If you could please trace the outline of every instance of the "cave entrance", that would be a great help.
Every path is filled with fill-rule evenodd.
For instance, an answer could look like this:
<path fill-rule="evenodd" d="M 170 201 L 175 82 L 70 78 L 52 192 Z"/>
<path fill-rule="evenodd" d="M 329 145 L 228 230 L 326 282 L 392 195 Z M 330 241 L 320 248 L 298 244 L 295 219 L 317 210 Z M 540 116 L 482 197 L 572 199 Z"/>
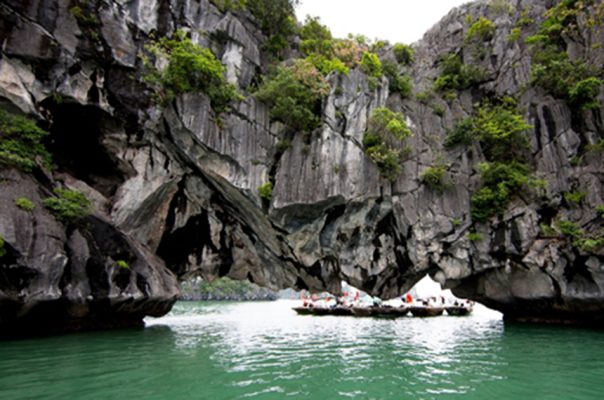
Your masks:
<path fill-rule="evenodd" d="M 112 196 L 125 179 L 125 169 L 114 155 L 118 150 L 115 144 L 111 145 L 107 139 L 109 134 L 120 131 L 119 125 L 98 107 L 81 105 L 63 100 L 49 99 L 42 104 L 51 115 L 50 135 L 47 143 L 47 147 L 53 155 L 53 160 L 60 171 L 66 172 L 78 179 L 83 181 L 107 197 Z"/>

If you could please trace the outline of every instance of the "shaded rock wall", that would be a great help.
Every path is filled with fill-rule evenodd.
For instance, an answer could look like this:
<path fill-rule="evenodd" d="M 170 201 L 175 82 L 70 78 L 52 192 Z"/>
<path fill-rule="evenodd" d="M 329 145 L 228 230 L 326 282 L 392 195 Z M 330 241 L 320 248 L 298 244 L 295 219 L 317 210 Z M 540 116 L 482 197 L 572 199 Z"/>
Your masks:
<path fill-rule="evenodd" d="M 598 219 L 595 207 L 602 203 L 601 159 L 593 156 L 577 167 L 570 162 L 585 146 L 602 138 L 602 108 L 575 115 L 566 103 L 528 85 L 531 65 L 530 50 L 521 42 L 507 39 L 525 7 L 532 18 L 540 22 L 548 1 L 516 0 L 508 12 L 479 1 L 454 10 L 416 44 L 415 63 L 409 68 L 416 93 L 429 90 L 440 71 L 438 63 L 441 56 L 453 51 L 487 71 L 485 81 L 447 101 L 437 94 L 425 102 L 389 93 L 386 78 L 376 90 L 358 68 L 346 76 L 329 76 L 332 90 L 323 104 L 323 126 L 309 135 L 294 134 L 287 149 L 279 147 L 285 128 L 270 121 L 267 107 L 252 96 L 248 88 L 270 64 L 263 47 L 266 39 L 247 11 L 219 12 L 209 0 L 110 0 L 88 2 L 100 21 L 92 26 L 76 19 L 70 0 L 20 2 L 9 0 L 0 5 L 2 56 L 0 60 L 0 97 L 3 107 L 36 117 L 49 128 L 58 168 L 55 179 L 86 192 L 96 205 L 97 222 L 109 223 L 148 259 L 146 269 L 166 275 L 156 283 L 165 290 L 156 293 L 166 311 L 174 289 L 171 275 L 151 253 L 157 254 L 176 275 L 244 279 L 273 288 L 291 287 L 338 291 L 341 279 L 378 296 L 389 297 L 399 295 L 428 273 L 456 293 L 504 311 L 509 318 L 578 319 L 600 317 L 603 303 L 602 252 L 579 250 L 562 237 L 543 238 L 538 225 L 565 218 L 588 230 Z M 482 224 L 471 224 L 469 199 L 480 183 L 476 165 L 484 159 L 479 148 L 446 150 L 443 146 L 445 135 L 460 119 L 471 114 L 475 103 L 485 96 L 518 95 L 526 119 L 535 127 L 530 135 L 532 159 L 537 176 L 548 181 L 547 202 L 528 193 L 518 193 L 503 216 Z M 141 54 L 152 33 L 169 35 L 178 27 L 190 31 L 194 41 L 213 50 L 227 68 L 227 76 L 247 97 L 217 119 L 204 93 L 183 94 L 167 105 L 158 105 L 142 80 Z M 409 141 L 413 151 L 400 176 L 392 183 L 380 177 L 379 171 L 363 151 L 362 139 L 371 110 L 386 105 L 405 114 L 414 134 Z M 498 26 L 493 38 L 482 44 L 488 56 L 478 58 L 465 42 L 469 16 L 487 15 Z M 603 29 L 580 27 L 581 40 L 569 39 L 569 52 L 584 55 L 600 66 L 603 51 L 584 51 L 588 43 L 602 43 Z M 421 172 L 439 160 L 447 164 L 448 189 L 440 193 L 420 183 Z M 75 239 L 63 232 L 60 241 L 41 253 L 72 258 L 63 248 Z M 588 195 L 580 205 L 566 207 L 563 192 L 582 189 Z M 273 179 L 273 199 L 267 206 L 259 197 L 257 187 Z M 24 245 L 3 223 L 0 233 L 12 249 Z M 2 269 L 29 268 L 32 261 L 22 257 L 12 263 L 2 261 Z M 41 211 L 32 217 L 39 226 L 54 226 L 50 216 Z M 56 298 L 68 298 L 70 292 L 62 286 L 55 289 Z M 476 229 L 484 240 L 468 240 L 469 229 Z M 380 57 L 393 58 L 388 49 Z"/>
<path fill-rule="evenodd" d="M 122 232 L 101 216 L 89 216 L 77 226 L 65 227 L 43 208 L 42 199 L 50 196 L 50 192 L 41 181 L 13 169 L 4 169 L 0 174 L 2 189 L 0 193 L 0 230 L 4 239 L 4 254 L 1 258 L 0 283 L 0 316 L 1 336 L 26 335 L 75 330 L 140 326 L 145 315 L 161 316 L 170 310 L 179 293 L 176 278 L 158 257 Z M 35 208 L 30 211 L 15 206 L 15 198 L 30 198 Z M 127 263 L 127 268 L 120 267 L 119 260 Z"/>

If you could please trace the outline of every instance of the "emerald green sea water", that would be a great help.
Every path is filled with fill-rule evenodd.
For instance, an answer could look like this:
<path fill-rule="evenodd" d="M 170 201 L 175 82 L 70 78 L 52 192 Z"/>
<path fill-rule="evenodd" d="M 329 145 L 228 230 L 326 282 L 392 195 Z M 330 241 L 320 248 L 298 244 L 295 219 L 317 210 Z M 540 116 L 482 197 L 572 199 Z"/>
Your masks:
<path fill-rule="evenodd" d="M 499 314 L 480 307 L 471 317 L 404 318 L 393 320 L 298 316 L 291 310 L 292 301 L 270 303 L 178 303 L 171 314 L 161 319 L 147 319 L 147 328 L 139 330 L 79 334 L 29 340 L 0 342 L 0 399 L 171 399 L 566 399 L 601 399 L 604 395 L 604 331 L 552 327 L 504 325 Z"/>

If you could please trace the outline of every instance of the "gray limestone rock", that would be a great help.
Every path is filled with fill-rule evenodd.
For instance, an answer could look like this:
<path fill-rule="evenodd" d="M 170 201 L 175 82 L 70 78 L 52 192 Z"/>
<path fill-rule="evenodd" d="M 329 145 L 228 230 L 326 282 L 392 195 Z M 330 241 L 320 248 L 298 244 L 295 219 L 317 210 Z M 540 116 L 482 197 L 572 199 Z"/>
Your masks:
<path fill-rule="evenodd" d="M 163 261 L 101 217 L 89 216 L 76 225 L 64 226 L 42 205 L 42 200 L 51 195 L 41 182 L 13 169 L 4 169 L 0 175 L 2 190 L 0 194 L 0 229 L 6 253 L 0 260 L 1 275 L 0 282 L 0 324 L 3 336 L 24 335 L 86 329 L 110 328 L 141 325 L 144 315 L 160 316 L 168 312 L 179 294 L 175 275 L 165 268 Z M 28 198 L 34 205 L 34 209 L 30 211 L 16 207 L 16 198 Z M 117 261 L 126 262 L 126 267 L 120 266 Z"/>
<path fill-rule="evenodd" d="M 599 318 L 604 308 L 603 249 L 580 248 L 564 235 L 544 235 L 543 229 L 562 220 L 572 221 L 588 235 L 597 235 L 602 221 L 596 207 L 604 203 L 601 153 L 594 152 L 603 135 L 602 108 L 578 113 L 565 102 L 531 86 L 531 49 L 521 41 L 507 39 L 525 8 L 533 20 L 541 21 L 546 4 L 533 0 L 522 0 L 508 13 L 479 0 L 453 10 L 415 45 L 415 62 L 406 69 L 414 84 L 414 96 L 405 100 L 389 91 L 386 77 L 376 86 L 356 67 L 347 75 L 328 75 L 331 91 L 321 104 L 322 125 L 313 132 L 293 132 L 269 119 L 269 109 L 253 96 L 253 85 L 269 67 L 265 37 L 254 18 L 244 10 L 222 12 L 209 1 L 112 0 L 93 3 L 100 23 L 86 26 L 71 13 L 69 0 L 19 2 L 8 0 L 1 5 L 0 107 L 32 116 L 49 128 L 58 170 L 45 178 L 19 173 L 2 166 L 3 184 L 0 232 L 10 252 L 0 265 L 0 325 L 17 326 L 45 322 L 42 311 L 71 329 L 106 326 L 111 316 L 117 326 L 167 312 L 176 296 L 175 280 L 199 274 L 207 279 L 224 276 L 248 280 L 273 288 L 292 287 L 339 292 L 342 279 L 383 298 L 399 295 L 427 274 L 455 292 L 503 311 L 509 319 L 575 322 Z M 515 95 L 526 119 L 533 127 L 528 134 L 536 177 L 548 182 L 543 194 L 528 190 L 516 194 L 503 215 L 479 224 L 471 223 L 471 195 L 482 185 L 477 165 L 485 159 L 479 145 L 445 149 L 444 138 L 457 122 L 471 114 L 480 98 Z M 232 103 L 229 111 L 216 115 L 205 93 L 184 93 L 165 105 L 157 102 L 141 78 L 144 74 L 139 57 L 152 32 L 169 35 L 178 28 L 190 33 L 194 42 L 212 49 L 226 67 L 226 78 L 247 97 Z M 363 150 L 363 136 L 372 110 L 386 106 L 404 114 L 414 135 L 406 141 L 413 151 L 395 182 L 384 180 Z M 86 192 L 94 201 L 97 216 L 89 218 L 90 230 L 66 229 L 39 205 L 55 178 Z M 452 52 L 486 72 L 482 81 L 449 99 L 431 89 L 440 72 L 439 59 Z M 579 23 L 579 38 L 567 38 L 570 57 L 585 54 L 594 65 L 602 65 L 604 52 L 585 45 L 603 42 L 604 29 Z M 492 38 L 476 45 L 464 40 L 471 20 L 484 14 L 498 26 Z M 447 167 L 445 186 L 441 192 L 422 183 L 421 174 L 437 162 Z M 38 205 L 31 215 L 15 208 L 12 196 L 22 189 Z M 270 182 L 273 186 L 271 201 L 260 197 L 258 187 Z M 567 204 L 566 192 L 585 192 L 579 204 Z M 115 262 L 129 254 L 130 270 L 115 268 Z M 385 48 L 381 57 L 393 60 L 391 49 Z M 468 233 L 479 232 L 481 240 L 469 240 Z"/>

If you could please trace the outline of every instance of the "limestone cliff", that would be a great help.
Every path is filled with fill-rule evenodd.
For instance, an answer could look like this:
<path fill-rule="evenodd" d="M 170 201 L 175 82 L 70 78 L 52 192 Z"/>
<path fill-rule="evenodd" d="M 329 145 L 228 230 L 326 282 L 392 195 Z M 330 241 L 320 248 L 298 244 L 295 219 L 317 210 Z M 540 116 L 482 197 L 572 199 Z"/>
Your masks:
<path fill-rule="evenodd" d="M 8 253 L 0 259 L 0 323 L 3 327 L 54 315 L 69 321 L 125 319 L 166 313 L 176 297 L 175 276 L 232 277 L 274 288 L 295 287 L 338 292 L 341 280 L 383 297 L 397 296 L 428 273 L 460 296 L 472 298 L 504 312 L 508 318 L 563 321 L 600 319 L 604 308 L 603 250 L 597 246 L 583 246 L 557 231 L 544 234 L 543 226 L 555 227 L 556 221 L 567 221 L 586 235 L 600 230 L 602 197 L 601 158 L 594 152 L 603 134 L 602 105 L 583 110 L 531 83 L 532 51 L 523 39 L 536 33 L 550 3 L 532 0 L 476 2 L 454 10 L 414 45 L 415 61 L 406 69 L 413 82 L 415 95 L 407 99 L 389 91 L 387 77 L 375 83 L 359 67 L 327 77 L 332 88 L 321 104 L 321 126 L 310 133 L 293 132 L 269 117 L 269 108 L 252 94 L 254 88 L 273 62 L 267 48 L 267 33 L 245 8 L 220 9 L 208 0 L 35 0 L 27 2 L 8 0 L 0 4 L 0 95 L 2 109 L 36 118 L 50 133 L 48 144 L 57 168 L 52 173 L 37 167 L 31 175 L 7 167 L 2 170 L 0 233 Z M 528 189 L 513 193 L 503 212 L 484 221 L 471 221 L 471 198 L 482 184 L 477 165 L 486 159 L 480 144 L 450 148 L 444 146 L 446 136 L 463 119 L 474 114 L 482 99 L 515 96 L 524 119 L 531 125 L 529 160 L 536 177 L 548 182 L 540 196 Z M 195 43 L 211 49 L 226 67 L 226 77 L 245 97 L 231 103 L 231 110 L 217 115 L 206 92 L 188 92 L 160 104 L 144 78 L 143 54 L 154 37 L 171 36 L 178 28 L 188 32 Z M 411 152 L 395 180 L 386 180 L 364 150 L 363 137 L 372 111 L 385 106 L 404 114 L 414 135 L 408 140 Z M 87 230 L 58 223 L 40 203 L 58 183 L 84 192 L 96 207 Z M 604 29 L 580 18 L 572 34 L 563 35 L 565 51 L 572 57 L 601 67 L 604 53 L 597 45 L 604 41 Z M 435 79 L 442 74 L 442 59 L 450 53 L 481 70 L 480 79 L 449 94 L 432 90 Z M 446 184 L 439 190 L 422 183 L 422 173 L 435 164 L 446 166 Z M 477 41 L 468 40 L 468 32 L 481 15 L 494 24 L 494 30 Z M 32 214 L 15 208 L 15 198 L 27 195 L 37 206 Z M 258 188 L 269 181 L 273 184 L 272 200 L 261 199 Z M 391 47 L 377 49 L 381 60 L 394 59 Z M 282 55 L 293 59 L 299 52 L 294 41 Z M 131 261 L 129 269 L 115 267 L 125 253 Z"/>

